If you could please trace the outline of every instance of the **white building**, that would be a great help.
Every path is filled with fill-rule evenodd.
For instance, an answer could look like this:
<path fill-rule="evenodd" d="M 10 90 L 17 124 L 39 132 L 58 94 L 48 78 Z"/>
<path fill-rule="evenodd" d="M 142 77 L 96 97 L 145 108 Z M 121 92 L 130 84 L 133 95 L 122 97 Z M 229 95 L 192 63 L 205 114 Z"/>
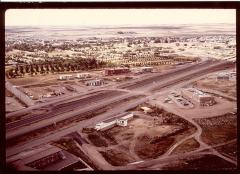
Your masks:
<path fill-rule="evenodd" d="M 83 79 L 85 79 L 90 77 L 92 76 L 88 73 L 78 73 L 76 76 L 76 78 Z"/>
<path fill-rule="evenodd" d="M 70 75 L 64 74 L 66 75 L 59 75 L 59 78 L 57 79 L 62 80 L 67 80 L 72 79 L 72 77 L 74 76 Z"/>
<path fill-rule="evenodd" d="M 96 124 L 95 126 L 95 130 L 99 131 L 99 130 L 103 131 L 111 128 L 117 125 L 118 126 L 123 126 L 123 127 L 127 126 L 129 120 L 133 119 L 133 113 L 123 113 L 121 114 L 120 114 L 116 116 L 117 118 L 109 122 L 101 122 Z"/>
<path fill-rule="evenodd" d="M 103 131 L 111 128 L 115 126 L 116 124 L 116 120 L 109 122 L 101 122 L 96 124 L 95 127 L 95 128 L 98 132 L 99 130 Z"/>
<path fill-rule="evenodd" d="M 217 78 L 217 80 L 229 80 L 229 74 L 227 73 L 225 73 L 221 72 L 223 73 L 218 73 Z"/>
<path fill-rule="evenodd" d="M 123 126 L 123 127 L 127 126 L 128 122 L 128 120 L 134 119 L 133 118 L 133 113 L 126 113 L 128 114 L 120 118 L 116 119 L 116 124 L 119 126 Z"/>

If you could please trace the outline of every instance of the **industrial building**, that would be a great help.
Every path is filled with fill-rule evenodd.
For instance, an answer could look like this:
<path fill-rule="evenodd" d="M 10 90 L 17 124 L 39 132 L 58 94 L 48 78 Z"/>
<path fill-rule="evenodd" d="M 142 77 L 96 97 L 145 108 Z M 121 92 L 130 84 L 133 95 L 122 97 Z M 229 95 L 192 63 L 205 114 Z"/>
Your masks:
<path fill-rule="evenodd" d="M 105 71 L 105 75 L 115 75 L 122 74 L 130 72 L 130 69 L 128 68 L 123 67 L 125 68 L 118 68 L 106 69 Z"/>
<path fill-rule="evenodd" d="M 129 113 L 128 112 L 120 114 L 113 118 L 109 120 L 107 120 L 103 122 L 97 123 L 95 126 L 95 128 L 98 132 L 99 130 L 103 131 L 111 128 L 117 125 L 118 126 L 123 126 L 123 127 L 127 126 L 129 120 L 133 119 L 133 113 Z"/>
<path fill-rule="evenodd" d="M 88 86 L 100 86 L 104 84 L 104 80 L 100 79 L 96 79 L 98 80 L 93 80 L 87 81 L 84 83 Z"/>
<path fill-rule="evenodd" d="M 194 88 L 185 88 L 187 89 L 182 89 L 181 91 L 181 95 L 186 99 L 196 103 L 200 105 L 201 106 L 210 106 L 216 103 L 214 99 L 214 97 L 199 90 Z"/>

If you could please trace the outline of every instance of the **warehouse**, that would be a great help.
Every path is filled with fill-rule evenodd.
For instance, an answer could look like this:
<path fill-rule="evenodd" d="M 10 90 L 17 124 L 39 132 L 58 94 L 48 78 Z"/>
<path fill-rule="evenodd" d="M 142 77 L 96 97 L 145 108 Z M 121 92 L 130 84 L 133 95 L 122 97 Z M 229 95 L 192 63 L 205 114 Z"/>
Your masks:
<path fill-rule="evenodd" d="M 106 69 L 105 71 L 105 75 L 115 75 L 122 74 L 130 72 L 129 68 L 115 68 L 111 69 Z"/>
<path fill-rule="evenodd" d="M 84 83 L 88 86 L 100 86 L 104 84 L 104 81 L 101 79 L 96 79 L 98 80 L 93 80 L 87 81 Z"/>
<path fill-rule="evenodd" d="M 186 88 L 188 89 L 183 89 L 181 92 L 181 94 L 183 97 L 184 98 L 191 101 L 196 103 L 200 105 L 201 106 L 210 106 L 216 103 L 213 96 L 212 96 L 194 88 Z"/>

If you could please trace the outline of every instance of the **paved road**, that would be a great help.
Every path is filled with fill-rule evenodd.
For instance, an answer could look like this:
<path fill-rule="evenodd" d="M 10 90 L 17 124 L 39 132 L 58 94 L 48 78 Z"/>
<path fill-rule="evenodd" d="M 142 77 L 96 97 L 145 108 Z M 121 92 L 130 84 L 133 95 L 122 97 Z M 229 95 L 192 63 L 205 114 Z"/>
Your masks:
<path fill-rule="evenodd" d="M 50 119 L 51 118 L 59 115 L 60 114 L 66 113 L 77 108 L 85 107 L 93 102 L 102 102 L 100 101 L 105 100 L 108 98 L 114 97 L 118 95 L 119 96 L 125 92 L 115 91 L 103 91 L 103 92 L 87 97 L 72 101 L 64 103 L 59 104 L 52 107 L 51 110 L 45 113 L 41 114 L 34 115 L 21 119 L 17 121 L 6 124 L 6 127 L 7 131 L 27 125 L 46 119 Z"/>
<path fill-rule="evenodd" d="M 147 101 L 147 97 L 145 97 L 141 99 L 136 99 L 120 104 L 107 112 L 99 115 L 90 119 L 79 122 L 72 126 L 71 127 L 55 131 L 56 132 L 50 132 L 47 134 L 34 140 L 32 140 L 20 145 L 9 147 L 6 150 L 6 156 L 9 157 L 13 155 L 24 151 L 32 148 L 36 146 L 42 145 L 54 140 L 58 139 L 63 136 L 73 132 L 78 131 L 85 127 L 92 126 L 101 121 L 115 116 L 120 113 L 121 113 L 126 110 L 130 109 L 138 105 Z"/>

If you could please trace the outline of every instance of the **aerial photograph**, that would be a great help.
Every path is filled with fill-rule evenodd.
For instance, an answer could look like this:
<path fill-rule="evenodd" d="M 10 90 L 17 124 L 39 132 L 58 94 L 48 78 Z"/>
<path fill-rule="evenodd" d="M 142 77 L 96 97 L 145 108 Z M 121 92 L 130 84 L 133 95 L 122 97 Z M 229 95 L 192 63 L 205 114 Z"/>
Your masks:
<path fill-rule="evenodd" d="M 8 169 L 19 171 L 62 171 L 131 170 L 222 170 L 232 171 L 237 169 L 237 101 L 236 78 L 236 9 L 231 9 L 8 9 L 5 14 L 5 102 L 6 164 Z"/>

